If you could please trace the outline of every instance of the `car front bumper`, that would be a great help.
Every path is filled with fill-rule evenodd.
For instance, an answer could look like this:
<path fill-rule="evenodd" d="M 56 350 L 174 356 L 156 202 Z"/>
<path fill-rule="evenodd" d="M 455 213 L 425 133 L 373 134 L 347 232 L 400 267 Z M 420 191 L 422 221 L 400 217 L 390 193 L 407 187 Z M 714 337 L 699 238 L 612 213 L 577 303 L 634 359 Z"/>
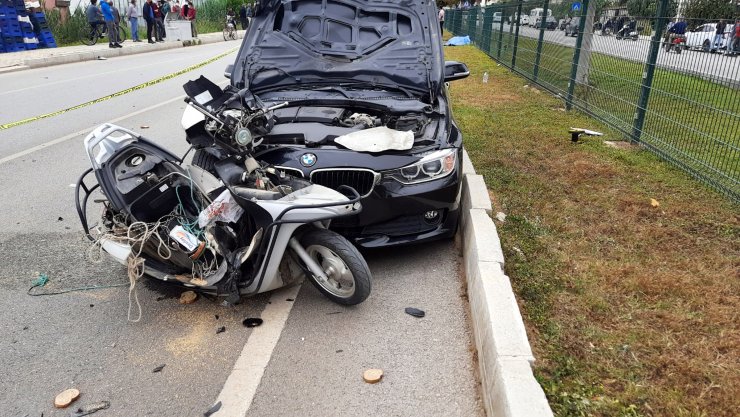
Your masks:
<path fill-rule="evenodd" d="M 414 185 L 403 185 L 393 180 L 382 180 L 374 189 L 372 193 L 362 200 L 362 211 L 357 215 L 345 218 L 335 219 L 332 223 L 332 228 L 355 242 L 358 246 L 369 248 L 419 243 L 453 236 L 457 229 L 460 197 L 460 170 L 459 165 L 452 174 L 444 178 Z"/>

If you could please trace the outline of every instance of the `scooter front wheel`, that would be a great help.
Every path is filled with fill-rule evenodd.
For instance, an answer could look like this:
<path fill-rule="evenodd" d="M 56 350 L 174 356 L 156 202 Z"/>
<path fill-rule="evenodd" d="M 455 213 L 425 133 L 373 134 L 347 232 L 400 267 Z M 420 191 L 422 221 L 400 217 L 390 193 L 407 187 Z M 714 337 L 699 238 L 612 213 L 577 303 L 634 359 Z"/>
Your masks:
<path fill-rule="evenodd" d="M 309 278 L 318 290 L 334 302 L 345 305 L 355 305 L 364 301 L 369 295 L 371 291 L 371 275 L 368 265 L 355 246 L 342 236 L 332 231 L 320 229 L 307 232 L 301 239 L 301 243 L 309 255 L 325 272 L 326 279 L 310 274 Z"/>

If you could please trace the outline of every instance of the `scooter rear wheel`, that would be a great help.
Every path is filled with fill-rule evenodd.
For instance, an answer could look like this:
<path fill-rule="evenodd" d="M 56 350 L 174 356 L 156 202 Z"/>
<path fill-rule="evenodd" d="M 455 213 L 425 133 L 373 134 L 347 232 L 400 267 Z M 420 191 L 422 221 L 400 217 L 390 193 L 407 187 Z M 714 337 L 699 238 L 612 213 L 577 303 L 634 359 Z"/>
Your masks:
<path fill-rule="evenodd" d="M 371 291 L 371 275 L 368 265 L 355 246 L 342 236 L 332 231 L 320 229 L 307 232 L 301 239 L 301 243 L 311 257 L 323 268 L 328 279 L 324 280 L 311 274 L 309 278 L 319 291 L 335 303 L 346 305 L 355 305 L 364 301 L 369 295 Z"/>

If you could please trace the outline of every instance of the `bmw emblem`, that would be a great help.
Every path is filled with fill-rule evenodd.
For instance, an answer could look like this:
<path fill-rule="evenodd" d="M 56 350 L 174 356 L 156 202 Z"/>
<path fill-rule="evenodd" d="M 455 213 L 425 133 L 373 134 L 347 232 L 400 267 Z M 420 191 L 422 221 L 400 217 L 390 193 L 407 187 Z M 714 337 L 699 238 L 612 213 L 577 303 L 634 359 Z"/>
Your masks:
<path fill-rule="evenodd" d="M 306 167 L 310 167 L 314 165 L 317 161 L 317 157 L 315 154 L 311 153 L 306 153 L 302 155 L 300 160 L 302 165 Z"/>

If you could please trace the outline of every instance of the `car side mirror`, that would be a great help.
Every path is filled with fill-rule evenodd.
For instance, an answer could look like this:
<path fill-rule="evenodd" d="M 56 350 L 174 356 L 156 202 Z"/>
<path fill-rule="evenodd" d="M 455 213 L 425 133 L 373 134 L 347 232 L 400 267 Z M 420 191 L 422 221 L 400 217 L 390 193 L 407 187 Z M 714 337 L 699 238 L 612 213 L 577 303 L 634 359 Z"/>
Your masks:
<path fill-rule="evenodd" d="M 224 74 L 225 78 L 230 79 L 231 79 L 232 74 L 234 66 L 233 64 L 228 64 L 224 72 Z"/>
<path fill-rule="evenodd" d="M 466 64 L 460 62 L 454 61 L 445 61 L 444 76 L 444 81 L 447 82 L 453 81 L 465 78 L 469 76 L 470 72 Z"/>

